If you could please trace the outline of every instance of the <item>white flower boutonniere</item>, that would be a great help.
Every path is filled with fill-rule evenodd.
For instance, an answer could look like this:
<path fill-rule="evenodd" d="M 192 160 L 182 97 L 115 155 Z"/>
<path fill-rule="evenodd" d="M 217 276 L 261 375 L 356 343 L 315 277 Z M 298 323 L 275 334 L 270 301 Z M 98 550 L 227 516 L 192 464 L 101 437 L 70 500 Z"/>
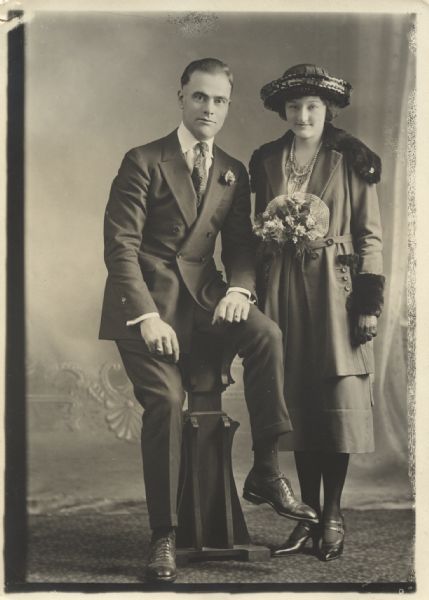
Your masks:
<path fill-rule="evenodd" d="M 232 170 L 228 169 L 226 172 L 222 173 L 221 178 L 221 182 L 228 186 L 229 186 L 233 185 L 236 181 L 236 179 L 235 175 Z"/>

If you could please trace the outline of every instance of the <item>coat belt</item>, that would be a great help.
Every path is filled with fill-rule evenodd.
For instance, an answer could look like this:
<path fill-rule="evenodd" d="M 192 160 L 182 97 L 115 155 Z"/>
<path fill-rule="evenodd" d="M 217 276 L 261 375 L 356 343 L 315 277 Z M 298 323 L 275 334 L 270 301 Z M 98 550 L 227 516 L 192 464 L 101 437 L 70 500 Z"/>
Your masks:
<path fill-rule="evenodd" d="M 309 241 L 305 241 L 305 246 L 309 249 L 320 249 L 324 247 L 343 243 L 352 242 L 353 238 L 352 234 L 346 234 L 339 236 L 331 236 L 326 238 Z"/>

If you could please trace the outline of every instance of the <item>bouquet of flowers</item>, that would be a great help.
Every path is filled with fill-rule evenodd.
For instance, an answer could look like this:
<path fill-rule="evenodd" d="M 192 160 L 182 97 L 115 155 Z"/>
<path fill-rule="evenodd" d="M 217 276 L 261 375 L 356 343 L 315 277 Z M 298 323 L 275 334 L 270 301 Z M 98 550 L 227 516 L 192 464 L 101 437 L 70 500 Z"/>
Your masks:
<path fill-rule="evenodd" d="M 264 212 L 256 216 L 253 229 L 255 234 L 264 242 L 282 246 L 287 242 L 291 242 L 299 246 L 305 246 L 306 242 L 324 237 L 328 230 L 329 224 L 329 210 L 325 203 L 315 195 L 301 192 L 296 192 L 293 196 L 279 195 L 269 202 Z"/>

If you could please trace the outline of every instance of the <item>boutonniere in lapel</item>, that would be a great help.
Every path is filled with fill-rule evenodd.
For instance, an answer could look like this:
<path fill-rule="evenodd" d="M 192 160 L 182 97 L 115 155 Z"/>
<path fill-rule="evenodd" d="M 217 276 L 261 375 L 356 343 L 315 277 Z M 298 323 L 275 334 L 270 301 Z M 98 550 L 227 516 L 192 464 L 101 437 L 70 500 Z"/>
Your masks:
<path fill-rule="evenodd" d="M 233 185 L 236 181 L 236 178 L 234 172 L 230 169 L 228 169 L 228 170 L 222 173 L 220 179 L 221 183 L 225 185 L 229 186 Z"/>

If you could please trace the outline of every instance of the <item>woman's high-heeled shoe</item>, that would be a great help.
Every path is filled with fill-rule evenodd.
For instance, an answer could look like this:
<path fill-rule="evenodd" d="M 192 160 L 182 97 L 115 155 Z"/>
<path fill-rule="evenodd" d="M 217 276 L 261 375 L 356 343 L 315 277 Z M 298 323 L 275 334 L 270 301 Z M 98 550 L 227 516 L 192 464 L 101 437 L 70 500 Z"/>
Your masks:
<path fill-rule="evenodd" d="M 344 519 L 341 515 L 341 521 L 330 519 L 327 520 L 322 523 L 321 528 L 322 534 L 319 541 L 319 550 L 318 554 L 321 561 L 330 561 L 338 558 L 342 555 L 344 547 L 345 529 Z M 333 542 L 324 540 L 323 533 L 326 530 L 336 531 L 340 537 Z"/>
<path fill-rule="evenodd" d="M 284 544 L 273 549 L 272 552 L 272 557 L 279 557 L 301 553 L 304 549 L 309 539 L 312 539 L 313 543 L 313 551 L 316 551 L 319 533 L 319 525 L 304 521 L 299 523 L 298 523 Z"/>

